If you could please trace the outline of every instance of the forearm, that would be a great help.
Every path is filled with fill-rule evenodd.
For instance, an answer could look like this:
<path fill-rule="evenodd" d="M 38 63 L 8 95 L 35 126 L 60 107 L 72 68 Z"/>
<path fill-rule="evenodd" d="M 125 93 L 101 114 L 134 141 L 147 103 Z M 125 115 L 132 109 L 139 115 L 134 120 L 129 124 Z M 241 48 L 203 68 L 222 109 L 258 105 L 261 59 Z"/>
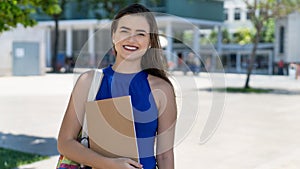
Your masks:
<path fill-rule="evenodd" d="M 73 161 L 75 161 L 80 164 L 85 164 L 83 165 L 90 166 L 96 168 L 102 169 L 108 168 L 110 161 L 112 159 L 104 157 L 90 149 L 85 147 L 81 144 L 75 140 L 73 139 L 74 140 L 59 141 L 58 144 L 58 148 L 59 152 L 65 156 L 69 159 Z"/>
<path fill-rule="evenodd" d="M 167 154 L 158 155 L 157 158 L 158 169 L 174 169 L 174 157 L 172 149 L 171 151 L 167 152 Z"/>

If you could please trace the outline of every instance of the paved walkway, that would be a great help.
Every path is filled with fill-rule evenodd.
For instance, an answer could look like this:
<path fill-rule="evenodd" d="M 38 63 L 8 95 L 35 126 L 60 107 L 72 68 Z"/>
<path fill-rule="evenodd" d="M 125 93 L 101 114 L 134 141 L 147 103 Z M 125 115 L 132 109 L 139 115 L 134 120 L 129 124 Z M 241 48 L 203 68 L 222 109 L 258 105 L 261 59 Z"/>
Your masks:
<path fill-rule="evenodd" d="M 212 93 L 206 90 L 212 84 L 208 76 L 203 73 L 194 79 L 199 89 L 199 112 L 196 118 L 185 117 L 191 121 L 186 121 L 187 124 L 193 124 L 192 128 L 186 134 L 175 146 L 176 169 L 196 168 L 216 169 L 295 169 L 300 167 L 300 110 L 300 80 L 297 81 L 288 77 L 270 76 L 251 76 L 251 86 L 262 88 L 274 88 L 278 90 L 274 93 L 266 94 L 226 94 L 224 114 L 220 124 L 212 138 L 204 144 L 200 144 L 200 136 L 207 118 L 211 110 L 214 100 Z M 59 128 L 74 81 L 74 76 L 70 74 L 57 75 L 53 74 L 42 76 L 16 77 L 0 77 L 0 147 L 5 147 L 23 151 L 48 155 L 51 159 L 19 167 L 21 169 L 53 169 L 56 165 L 58 153 L 56 149 L 56 141 Z M 231 74 L 226 74 L 226 82 L 227 86 L 243 86 L 245 79 L 245 75 Z M 188 86 L 192 75 L 184 76 L 180 73 L 174 73 L 177 80 Z M 186 97 L 184 92 L 182 96 L 193 107 L 196 103 L 192 98 Z M 196 89 L 187 90 L 195 93 Z"/>

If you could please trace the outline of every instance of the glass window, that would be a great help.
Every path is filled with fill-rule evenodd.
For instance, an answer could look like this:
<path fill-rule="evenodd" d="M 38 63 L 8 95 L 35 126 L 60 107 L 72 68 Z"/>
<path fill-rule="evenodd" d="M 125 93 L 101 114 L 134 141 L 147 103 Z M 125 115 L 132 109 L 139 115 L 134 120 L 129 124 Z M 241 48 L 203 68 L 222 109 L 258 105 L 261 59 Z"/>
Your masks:
<path fill-rule="evenodd" d="M 249 9 L 246 13 L 246 19 L 249 20 L 251 19 L 251 15 Z"/>
<path fill-rule="evenodd" d="M 281 26 L 279 30 L 279 53 L 282 53 L 280 54 L 284 53 L 284 42 L 285 36 L 284 38 L 285 32 L 284 26 Z"/>
<path fill-rule="evenodd" d="M 81 48 L 85 49 L 83 47 L 86 42 L 87 42 L 88 38 L 88 30 L 73 30 L 73 39 L 72 43 L 73 43 L 72 45 L 74 53 L 75 52 L 81 52 L 79 51 L 83 49 Z"/>
<path fill-rule="evenodd" d="M 235 8 L 234 13 L 234 20 L 240 20 L 241 18 L 241 9 L 239 8 Z"/>
<path fill-rule="evenodd" d="M 228 9 L 224 9 L 224 19 L 225 21 L 228 20 Z"/>

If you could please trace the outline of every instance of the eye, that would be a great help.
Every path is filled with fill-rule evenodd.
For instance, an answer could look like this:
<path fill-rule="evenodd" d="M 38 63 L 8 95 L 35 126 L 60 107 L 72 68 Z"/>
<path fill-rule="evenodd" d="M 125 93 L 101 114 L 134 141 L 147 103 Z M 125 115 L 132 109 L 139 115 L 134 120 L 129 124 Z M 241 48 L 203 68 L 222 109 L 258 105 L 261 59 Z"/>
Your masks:
<path fill-rule="evenodd" d="M 129 31 L 125 30 L 122 30 L 119 32 L 123 33 L 127 33 Z"/>
<path fill-rule="evenodd" d="M 140 36 L 146 36 L 146 35 L 142 33 L 140 33 L 136 35 Z"/>

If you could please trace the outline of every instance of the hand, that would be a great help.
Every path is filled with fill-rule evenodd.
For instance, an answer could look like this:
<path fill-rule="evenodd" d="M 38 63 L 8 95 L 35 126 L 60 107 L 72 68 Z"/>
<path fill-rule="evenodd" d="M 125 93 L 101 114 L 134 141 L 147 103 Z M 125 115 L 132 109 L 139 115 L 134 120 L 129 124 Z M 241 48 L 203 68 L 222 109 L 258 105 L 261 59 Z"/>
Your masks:
<path fill-rule="evenodd" d="M 143 166 L 137 162 L 131 159 L 127 158 L 112 158 L 113 163 L 112 164 L 111 169 L 135 169 L 137 168 L 142 169 Z"/>

